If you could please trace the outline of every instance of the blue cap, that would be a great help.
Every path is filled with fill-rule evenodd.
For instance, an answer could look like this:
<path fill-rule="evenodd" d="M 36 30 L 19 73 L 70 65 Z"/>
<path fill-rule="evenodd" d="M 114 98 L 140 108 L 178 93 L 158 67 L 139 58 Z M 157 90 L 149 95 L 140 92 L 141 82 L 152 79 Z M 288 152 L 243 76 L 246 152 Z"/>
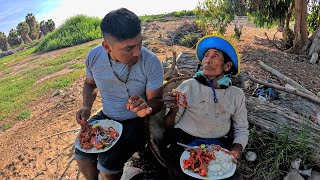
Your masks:
<path fill-rule="evenodd" d="M 208 35 L 206 36 L 205 36 L 198 41 L 196 48 L 196 56 L 199 61 L 202 62 L 203 59 L 205 54 L 208 49 L 216 49 L 221 51 L 227 54 L 231 59 L 233 63 L 233 65 L 237 71 L 235 75 L 233 76 L 236 76 L 240 74 L 240 57 L 236 49 L 233 44 L 224 38 L 220 36 L 214 35 Z"/>

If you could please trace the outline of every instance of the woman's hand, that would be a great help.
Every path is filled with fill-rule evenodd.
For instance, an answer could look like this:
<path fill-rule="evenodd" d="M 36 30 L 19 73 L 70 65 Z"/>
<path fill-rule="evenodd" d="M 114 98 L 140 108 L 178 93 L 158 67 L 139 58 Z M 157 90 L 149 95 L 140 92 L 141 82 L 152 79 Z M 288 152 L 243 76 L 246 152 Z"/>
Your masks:
<path fill-rule="evenodd" d="M 131 96 L 128 101 L 127 105 L 127 109 L 135 113 L 140 117 L 145 117 L 150 114 L 152 113 L 152 108 L 148 106 L 148 105 L 144 99 L 142 97 L 138 96 Z"/>
<path fill-rule="evenodd" d="M 176 108 L 178 106 L 176 96 L 177 96 L 177 92 L 175 91 L 171 92 L 168 92 L 164 94 L 163 99 L 164 105 L 168 108 L 173 109 L 171 108 Z"/>
<path fill-rule="evenodd" d="M 235 143 L 230 150 L 231 154 L 233 155 L 237 162 L 237 168 L 240 164 L 242 155 L 242 145 L 240 144 Z"/>

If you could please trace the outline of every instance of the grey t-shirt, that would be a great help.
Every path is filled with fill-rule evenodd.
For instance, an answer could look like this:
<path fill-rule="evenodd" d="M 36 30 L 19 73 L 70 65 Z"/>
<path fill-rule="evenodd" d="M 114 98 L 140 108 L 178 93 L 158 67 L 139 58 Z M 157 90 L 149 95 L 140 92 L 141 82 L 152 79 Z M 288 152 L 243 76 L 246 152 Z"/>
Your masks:
<path fill-rule="evenodd" d="M 103 113 L 110 118 L 117 120 L 124 120 L 137 117 L 137 115 L 131 111 L 127 110 L 126 105 L 130 96 L 135 95 L 140 96 L 146 99 L 146 90 L 156 90 L 162 86 L 164 77 L 163 68 L 157 56 L 147 49 L 143 47 L 141 49 L 141 54 L 136 64 L 132 65 L 129 73 L 128 65 L 120 63 L 110 60 L 108 54 L 101 44 L 89 51 L 86 60 L 86 77 L 94 80 L 101 95 L 103 106 Z M 123 82 L 126 80 L 127 74 L 128 76 L 127 82 Z"/>

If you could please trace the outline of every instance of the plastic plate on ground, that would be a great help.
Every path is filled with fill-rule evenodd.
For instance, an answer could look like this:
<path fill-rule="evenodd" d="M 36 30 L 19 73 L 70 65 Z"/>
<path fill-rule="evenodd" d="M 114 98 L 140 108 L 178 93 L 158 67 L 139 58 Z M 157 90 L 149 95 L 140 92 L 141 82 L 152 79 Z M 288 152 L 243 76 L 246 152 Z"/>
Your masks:
<path fill-rule="evenodd" d="M 90 125 L 100 126 L 105 129 L 109 129 L 107 128 L 112 127 L 120 134 L 118 135 L 120 136 L 116 137 L 115 141 L 113 141 L 111 145 L 104 147 L 106 148 L 101 149 L 97 149 L 94 147 L 90 149 L 86 149 L 82 148 L 81 147 L 79 143 L 79 138 L 78 140 L 79 133 L 75 141 L 75 147 L 81 151 L 87 153 L 98 153 L 107 151 L 113 147 L 117 142 L 120 138 L 122 133 L 123 128 L 121 123 L 117 122 L 117 121 L 105 119 L 106 120 L 99 120 L 91 122 L 90 121 Z"/>

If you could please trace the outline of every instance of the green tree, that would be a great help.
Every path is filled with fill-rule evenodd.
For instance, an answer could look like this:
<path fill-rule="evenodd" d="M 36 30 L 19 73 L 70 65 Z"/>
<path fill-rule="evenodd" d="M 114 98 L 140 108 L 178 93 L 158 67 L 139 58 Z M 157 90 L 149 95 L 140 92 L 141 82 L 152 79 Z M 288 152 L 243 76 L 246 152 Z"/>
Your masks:
<path fill-rule="evenodd" d="M 250 15 L 254 17 L 254 24 L 259 27 L 271 27 L 274 23 L 279 23 L 280 26 L 284 27 L 285 23 L 286 17 L 289 13 L 289 9 L 291 4 L 292 4 L 292 0 L 249 0 L 247 1 L 248 5 L 248 11 Z"/>
<path fill-rule="evenodd" d="M 0 49 L 3 51 L 7 51 L 8 49 L 7 37 L 6 36 L 3 32 L 0 32 Z"/>
<path fill-rule="evenodd" d="M 17 28 L 16 28 L 18 33 L 21 37 L 23 39 L 24 43 L 28 43 L 27 44 L 31 43 L 32 40 L 31 39 L 29 36 L 30 29 L 27 23 L 26 22 L 22 22 L 18 24 Z"/>
<path fill-rule="evenodd" d="M 308 12 L 312 12 L 308 15 L 308 27 L 309 32 L 315 32 L 317 27 L 320 25 L 319 23 L 320 21 L 320 2 L 316 0 L 311 0 L 311 1 L 308 5 Z"/>
<path fill-rule="evenodd" d="M 40 30 L 43 36 L 44 34 L 44 36 L 47 35 L 47 33 L 52 32 L 55 28 L 55 24 L 53 20 L 51 19 L 50 18 L 47 22 L 43 21 L 40 22 Z"/>
<path fill-rule="evenodd" d="M 28 13 L 25 18 L 25 21 L 28 25 L 30 30 L 28 34 L 29 34 L 29 37 L 33 40 L 38 39 L 39 37 L 40 27 L 36 20 L 35 16 L 31 13 Z"/>
<path fill-rule="evenodd" d="M 282 27 L 284 26 L 288 28 L 289 24 L 292 14 L 294 14 L 295 25 L 294 28 L 294 36 L 293 47 L 288 51 L 291 52 L 302 53 L 304 54 L 308 52 L 309 55 L 319 51 L 320 47 L 320 42 L 319 38 L 315 38 L 316 36 L 320 37 L 320 33 L 319 6 L 319 0 L 255 0 L 246 0 L 249 8 L 249 12 L 254 19 L 254 23 L 258 26 L 261 27 L 265 26 L 269 27 L 275 23 Z M 316 29 L 310 38 L 308 38 L 308 23 L 313 30 Z M 310 12 L 309 17 L 309 22 L 308 19 L 308 12 Z"/>
<path fill-rule="evenodd" d="M 203 2 L 199 2 L 198 6 L 197 6 L 195 11 L 196 15 L 196 22 L 201 29 L 208 34 L 212 33 L 213 32 L 218 33 L 223 35 L 226 31 L 227 26 L 234 18 L 235 11 L 232 8 L 232 2 L 234 1 L 214 0 L 206 0 Z"/>
<path fill-rule="evenodd" d="M 49 32 L 47 27 L 45 21 L 41 21 L 40 24 L 40 29 L 42 36 L 48 35 L 46 34 Z"/>
<path fill-rule="evenodd" d="M 22 39 L 20 37 L 18 33 L 15 29 L 11 29 L 9 32 L 8 39 L 7 37 L 9 45 L 12 46 L 17 45 L 22 43 Z"/>
<path fill-rule="evenodd" d="M 48 29 L 49 32 L 52 32 L 55 28 L 55 22 L 51 19 L 49 19 L 46 23 L 46 25 Z"/>

